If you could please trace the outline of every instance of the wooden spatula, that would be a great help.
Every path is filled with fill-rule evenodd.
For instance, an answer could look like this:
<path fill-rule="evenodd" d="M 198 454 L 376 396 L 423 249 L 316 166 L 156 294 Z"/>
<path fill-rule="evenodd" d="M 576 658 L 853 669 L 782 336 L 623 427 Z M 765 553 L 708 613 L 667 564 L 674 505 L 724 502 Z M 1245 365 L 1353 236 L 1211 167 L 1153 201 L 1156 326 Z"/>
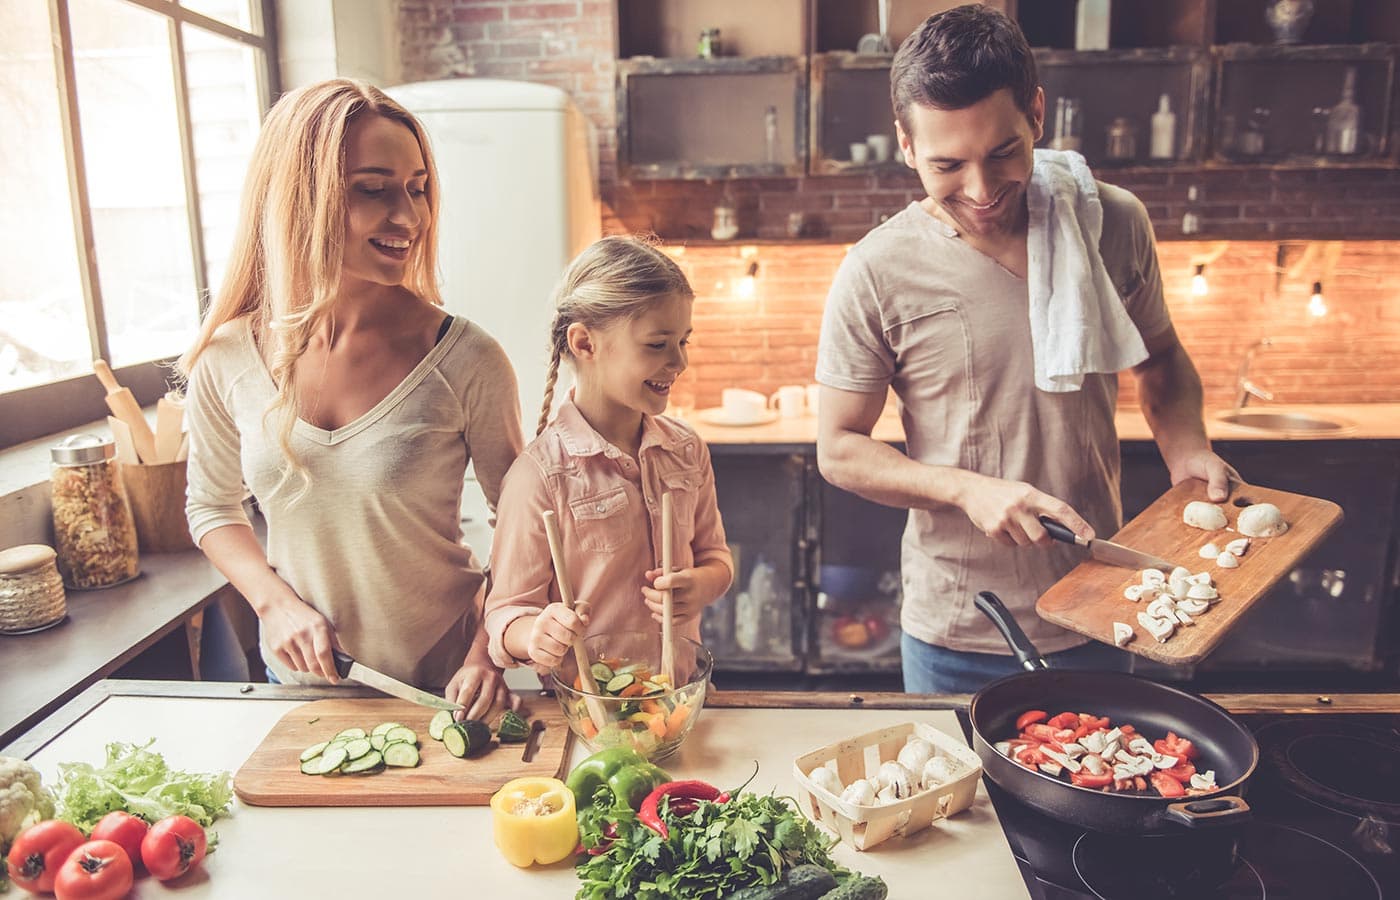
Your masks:
<path fill-rule="evenodd" d="M 676 686 L 673 624 L 673 596 L 671 590 L 664 590 L 663 595 L 661 666 L 669 681 L 669 688 L 674 690 Z M 669 575 L 673 567 L 673 506 L 672 493 L 668 491 L 662 494 L 661 503 L 662 528 L 661 565 L 663 575 Z"/>
<path fill-rule="evenodd" d="M 105 360 L 98 359 L 93 362 L 94 373 L 106 390 L 106 402 L 113 415 L 128 425 L 138 455 L 142 463 L 154 463 L 158 461 L 154 434 L 145 419 L 140 407 L 129 389 L 122 387 L 117 381 L 110 367 Z"/>
<path fill-rule="evenodd" d="M 547 509 L 542 514 L 556 579 L 562 601 L 568 609 L 575 609 L 575 600 L 568 574 L 555 512 Z M 582 688 L 589 695 L 597 695 L 599 690 L 590 665 L 582 639 L 574 641 L 573 650 Z M 607 715 L 600 702 L 593 696 L 585 696 L 585 702 L 594 725 L 600 732 L 607 723 Z"/>
<path fill-rule="evenodd" d="M 174 391 L 168 393 L 157 402 L 157 413 L 155 435 L 155 442 L 157 461 L 162 463 L 175 462 L 182 438 L 182 428 L 184 409 L 184 399 Z"/>

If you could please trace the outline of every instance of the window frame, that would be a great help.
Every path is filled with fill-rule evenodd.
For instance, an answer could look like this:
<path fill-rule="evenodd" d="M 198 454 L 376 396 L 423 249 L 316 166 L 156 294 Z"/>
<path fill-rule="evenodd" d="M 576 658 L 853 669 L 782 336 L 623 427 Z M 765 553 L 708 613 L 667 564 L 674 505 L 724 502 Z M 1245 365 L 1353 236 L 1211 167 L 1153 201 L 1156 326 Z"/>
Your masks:
<path fill-rule="evenodd" d="M 207 309 L 210 295 L 195 163 L 182 25 L 188 24 L 262 52 L 262 64 L 256 67 L 258 99 L 264 115 L 280 90 L 274 0 L 255 0 L 251 5 L 253 31 L 247 31 L 181 6 L 176 0 L 109 0 L 139 7 L 165 17 L 170 37 L 171 59 L 195 280 L 197 302 L 201 320 Z M 48 0 L 49 14 L 74 234 L 92 358 L 110 357 L 82 145 L 69 0 Z M 102 418 L 108 414 L 103 393 L 90 373 L 0 394 L 0 450 Z M 173 356 L 115 369 L 116 376 L 143 407 L 166 393 Z"/>

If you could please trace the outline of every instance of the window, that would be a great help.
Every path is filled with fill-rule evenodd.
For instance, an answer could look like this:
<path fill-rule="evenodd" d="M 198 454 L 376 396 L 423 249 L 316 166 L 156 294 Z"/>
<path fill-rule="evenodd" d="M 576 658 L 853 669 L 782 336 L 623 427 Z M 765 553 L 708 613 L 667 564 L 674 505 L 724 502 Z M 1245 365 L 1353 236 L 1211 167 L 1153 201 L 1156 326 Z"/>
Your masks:
<path fill-rule="evenodd" d="M 0 121 L 7 123 L 0 158 L 0 418 L 0 448 L 104 416 L 103 391 L 91 375 L 93 358 L 105 358 L 144 404 L 165 391 L 168 362 L 191 344 L 208 292 L 219 284 L 232 238 L 241 186 L 260 122 L 276 87 L 271 0 L 34 0 L 0 4 Z"/>

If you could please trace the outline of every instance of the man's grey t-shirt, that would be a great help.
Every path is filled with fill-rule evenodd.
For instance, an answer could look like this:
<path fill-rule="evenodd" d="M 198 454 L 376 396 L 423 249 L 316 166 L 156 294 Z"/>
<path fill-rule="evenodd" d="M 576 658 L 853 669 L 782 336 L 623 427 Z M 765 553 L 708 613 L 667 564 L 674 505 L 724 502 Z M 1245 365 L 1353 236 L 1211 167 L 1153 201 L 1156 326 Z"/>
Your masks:
<path fill-rule="evenodd" d="M 931 465 L 949 466 L 1029 484 L 1072 505 L 1104 537 L 1121 527 L 1120 460 L 1114 420 L 1117 374 L 1087 375 L 1079 392 L 1047 393 L 1035 388 L 1026 282 L 960 239 L 957 232 L 914 202 L 855 244 L 839 268 L 827 300 L 817 360 L 816 381 L 833 388 L 870 394 L 895 388 L 910 458 Z M 958 508 L 911 509 L 902 544 L 903 629 L 918 640 L 955 650 L 1007 654 L 1009 647 L 971 600 L 982 589 L 998 594 L 1042 653 L 1084 644 L 1084 638 L 1041 620 L 1034 612 L 1035 599 L 1083 559 L 1083 550 L 1062 544 L 1012 549 L 985 536 Z M 1150 222 L 1140 202 L 1126 190 L 1098 183 L 1105 218 L 1100 249 L 1107 271 L 1145 341 L 1170 328 Z"/>

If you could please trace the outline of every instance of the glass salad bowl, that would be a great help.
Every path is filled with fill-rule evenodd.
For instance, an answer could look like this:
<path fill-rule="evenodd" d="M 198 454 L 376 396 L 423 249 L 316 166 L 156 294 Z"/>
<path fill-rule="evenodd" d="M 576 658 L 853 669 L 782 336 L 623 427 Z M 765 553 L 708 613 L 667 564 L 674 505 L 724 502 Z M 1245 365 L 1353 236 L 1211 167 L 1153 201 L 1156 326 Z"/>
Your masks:
<path fill-rule="evenodd" d="M 659 631 L 602 633 L 585 638 L 583 642 L 599 692 L 593 695 L 582 689 L 572 652 L 552 673 L 556 695 L 571 729 L 591 752 L 612 747 L 630 747 L 653 761 L 672 754 L 684 741 L 696 721 L 703 706 L 713 665 L 712 653 L 696 641 L 676 636 L 674 648 L 677 686 L 671 686 L 662 671 Z"/>

